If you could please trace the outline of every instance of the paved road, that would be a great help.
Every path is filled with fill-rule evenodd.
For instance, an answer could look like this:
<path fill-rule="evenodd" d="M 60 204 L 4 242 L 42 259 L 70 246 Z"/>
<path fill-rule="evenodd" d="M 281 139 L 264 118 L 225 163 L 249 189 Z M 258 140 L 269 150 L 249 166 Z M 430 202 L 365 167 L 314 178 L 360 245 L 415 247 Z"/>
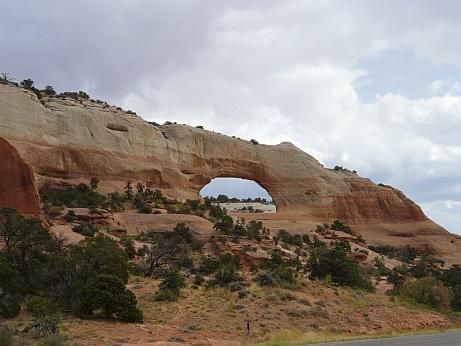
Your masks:
<path fill-rule="evenodd" d="M 372 340 L 364 340 L 332 343 L 320 344 L 316 344 L 316 346 L 461 346 L 461 332 L 447 332 L 445 333 L 430 334 L 426 335 L 410 336 L 382 339 Z"/>

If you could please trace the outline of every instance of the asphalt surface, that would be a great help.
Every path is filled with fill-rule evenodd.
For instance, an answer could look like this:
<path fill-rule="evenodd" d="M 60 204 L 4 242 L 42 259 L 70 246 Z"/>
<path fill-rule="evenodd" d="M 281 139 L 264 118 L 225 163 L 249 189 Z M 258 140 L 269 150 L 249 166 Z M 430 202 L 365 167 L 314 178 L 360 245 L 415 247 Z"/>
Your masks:
<path fill-rule="evenodd" d="M 461 332 L 445 332 L 447 333 L 442 333 L 423 335 L 409 336 L 381 339 L 350 341 L 332 343 L 316 344 L 316 346 L 387 346 L 461 346 Z"/>

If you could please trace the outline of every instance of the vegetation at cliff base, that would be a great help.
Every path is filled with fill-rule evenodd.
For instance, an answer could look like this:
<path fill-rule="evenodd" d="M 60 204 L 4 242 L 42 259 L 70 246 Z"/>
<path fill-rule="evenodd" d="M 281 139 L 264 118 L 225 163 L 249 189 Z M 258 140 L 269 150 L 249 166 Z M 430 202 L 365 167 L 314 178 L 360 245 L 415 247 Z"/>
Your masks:
<path fill-rule="evenodd" d="M 102 235 L 88 238 L 78 244 L 66 246 L 58 239 L 53 239 L 38 219 L 23 217 L 14 209 L 2 208 L 0 212 L 0 243 L 4 244 L 0 251 L 0 317 L 9 318 L 17 315 L 27 296 L 37 297 L 27 301 L 27 308 L 38 320 L 30 327 L 31 331 L 44 334 L 57 332 L 57 325 L 59 321 L 59 311 L 67 311 L 84 316 L 101 309 L 106 316 L 129 322 L 142 322 L 142 313 L 137 306 L 136 297 L 125 287 L 128 277 L 128 255 L 114 240 Z"/>

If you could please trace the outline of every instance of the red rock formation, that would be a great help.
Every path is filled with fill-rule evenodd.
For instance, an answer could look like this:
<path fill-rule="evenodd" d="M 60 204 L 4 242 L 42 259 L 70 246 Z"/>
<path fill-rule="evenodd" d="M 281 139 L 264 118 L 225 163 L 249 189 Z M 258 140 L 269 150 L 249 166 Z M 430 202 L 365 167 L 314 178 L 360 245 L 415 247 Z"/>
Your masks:
<path fill-rule="evenodd" d="M 26 214 L 38 215 L 40 212 L 40 205 L 39 198 L 35 184 L 35 179 L 31 167 L 21 159 L 16 149 L 0 136 L 0 207 L 8 207 L 18 209 L 21 213 Z"/>
<path fill-rule="evenodd" d="M 108 191 L 122 188 L 127 180 L 142 181 L 151 187 L 160 188 L 169 196 L 179 198 L 198 198 L 199 191 L 215 177 L 234 177 L 254 180 L 267 190 L 276 204 L 278 212 L 300 212 L 318 220 L 326 221 L 340 219 L 351 224 L 405 223 L 428 220 L 420 208 L 399 191 L 392 188 L 379 186 L 351 172 L 327 169 L 311 156 L 291 144 L 285 142 L 274 146 L 259 144 L 184 125 L 159 125 L 151 124 L 136 116 L 124 113 L 112 107 L 108 108 L 90 101 L 52 98 L 38 102 L 34 94 L 19 88 L 0 85 L 0 135 L 6 138 L 17 148 L 24 160 L 32 166 L 40 185 L 59 182 L 76 183 L 89 180 L 93 176 L 97 176 L 102 180 L 100 186 Z"/>

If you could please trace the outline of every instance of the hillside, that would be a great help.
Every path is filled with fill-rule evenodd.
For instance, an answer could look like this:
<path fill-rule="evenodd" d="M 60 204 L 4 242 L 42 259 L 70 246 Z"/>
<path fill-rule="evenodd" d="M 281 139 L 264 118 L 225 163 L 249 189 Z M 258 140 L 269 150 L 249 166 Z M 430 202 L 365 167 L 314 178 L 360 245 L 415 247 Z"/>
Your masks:
<path fill-rule="evenodd" d="M 83 92 L 48 96 L 13 85 L 0 83 L 0 318 L 0 344 L 55 345 L 242 345 L 270 340 L 278 333 L 348 336 L 459 327 L 461 306 L 461 240 L 427 218 L 418 206 L 397 189 L 376 184 L 344 168 L 328 169 L 289 142 L 272 146 L 234 138 L 186 125 L 149 123 L 133 113 L 90 98 Z M 270 213 L 264 213 L 252 202 L 236 201 L 234 206 L 198 196 L 200 189 L 216 177 L 238 177 L 254 180 L 267 190 L 274 200 Z"/>

